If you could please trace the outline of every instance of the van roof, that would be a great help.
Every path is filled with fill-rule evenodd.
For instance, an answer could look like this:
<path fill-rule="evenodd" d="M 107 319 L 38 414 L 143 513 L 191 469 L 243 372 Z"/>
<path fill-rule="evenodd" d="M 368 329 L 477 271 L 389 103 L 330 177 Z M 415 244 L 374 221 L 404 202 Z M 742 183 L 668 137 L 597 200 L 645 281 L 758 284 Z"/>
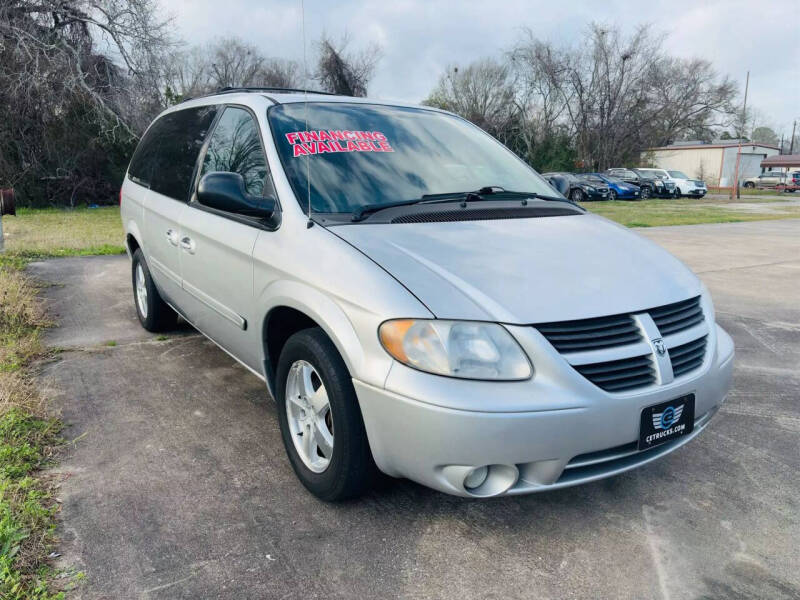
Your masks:
<path fill-rule="evenodd" d="M 226 87 L 212 93 L 186 99 L 178 105 L 188 103 L 207 104 L 216 99 L 224 97 L 224 102 L 229 102 L 234 98 L 256 94 L 267 98 L 276 104 L 296 103 L 305 101 L 314 102 L 339 102 L 375 104 L 409 107 L 418 107 L 418 104 L 400 100 L 357 97 L 333 94 L 329 92 L 291 88 L 269 87 L 242 87 L 238 88 Z M 439 110 L 432 107 L 424 107 L 434 110 Z"/>

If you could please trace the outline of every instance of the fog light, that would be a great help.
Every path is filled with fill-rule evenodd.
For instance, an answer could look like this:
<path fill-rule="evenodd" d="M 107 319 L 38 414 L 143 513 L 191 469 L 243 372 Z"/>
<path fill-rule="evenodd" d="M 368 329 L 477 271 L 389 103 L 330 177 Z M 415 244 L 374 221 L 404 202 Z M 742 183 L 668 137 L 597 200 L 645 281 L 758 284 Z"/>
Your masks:
<path fill-rule="evenodd" d="M 486 481 L 489 471 L 487 466 L 480 466 L 482 467 L 477 467 L 471 470 L 464 480 L 464 487 L 467 489 L 475 489 L 481 486 Z"/>

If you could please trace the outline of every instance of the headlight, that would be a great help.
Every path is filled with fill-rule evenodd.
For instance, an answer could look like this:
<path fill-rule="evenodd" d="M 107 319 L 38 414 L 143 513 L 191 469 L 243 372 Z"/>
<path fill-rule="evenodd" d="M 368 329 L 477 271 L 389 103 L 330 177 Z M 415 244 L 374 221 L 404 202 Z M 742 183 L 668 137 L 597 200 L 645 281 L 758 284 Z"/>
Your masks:
<path fill-rule="evenodd" d="M 384 322 L 379 329 L 379 338 L 386 351 L 397 360 L 411 367 L 434 374 L 469 379 L 496 380 L 520 380 L 529 378 L 532 374 L 531 364 L 517 342 L 501 325 L 492 323 L 457 321 L 398 319 Z"/>
<path fill-rule="evenodd" d="M 588 192 L 594 192 L 595 190 L 596 189 L 592 186 L 588 185 L 582 185 L 583 189 Z"/>

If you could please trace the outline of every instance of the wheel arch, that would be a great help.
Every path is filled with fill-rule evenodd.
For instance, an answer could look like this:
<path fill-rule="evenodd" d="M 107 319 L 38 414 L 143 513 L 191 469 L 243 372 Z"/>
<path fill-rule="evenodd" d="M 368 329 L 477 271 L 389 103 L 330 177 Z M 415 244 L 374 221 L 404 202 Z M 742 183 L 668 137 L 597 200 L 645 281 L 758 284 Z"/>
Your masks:
<path fill-rule="evenodd" d="M 142 248 L 141 242 L 142 238 L 137 225 L 132 219 L 128 224 L 125 240 L 125 248 L 130 258 L 132 258 L 136 249 Z"/>
<path fill-rule="evenodd" d="M 271 285 L 263 296 L 268 295 L 271 301 L 262 321 L 263 364 L 265 377 L 270 393 L 274 396 L 276 388 L 275 375 L 280 352 L 289 337 L 298 331 L 312 327 L 320 327 L 335 345 L 351 375 L 355 376 L 360 370 L 364 362 L 364 353 L 354 328 L 344 311 L 329 298 L 321 293 L 300 282 L 283 281 Z"/>

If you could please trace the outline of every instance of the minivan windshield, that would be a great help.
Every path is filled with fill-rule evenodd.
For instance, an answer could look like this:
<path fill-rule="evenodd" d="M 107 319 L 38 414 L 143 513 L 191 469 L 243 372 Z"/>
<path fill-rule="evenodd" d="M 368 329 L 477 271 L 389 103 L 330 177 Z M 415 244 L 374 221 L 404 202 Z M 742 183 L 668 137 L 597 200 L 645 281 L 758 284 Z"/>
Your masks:
<path fill-rule="evenodd" d="M 268 117 L 283 168 L 297 197 L 305 210 L 309 186 L 313 211 L 324 213 L 353 213 L 364 207 L 413 200 L 426 195 L 468 192 L 490 187 L 554 197 L 561 197 L 542 177 L 493 138 L 465 120 L 432 110 L 354 103 L 310 102 L 274 105 L 268 109 Z"/>
<path fill-rule="evenodd" d="M 668 171 L 670 177 L 677 179 L 688 179 L 687 175 L 680 171 L 676 171 L 672 170 L 673 171 Z"/>

